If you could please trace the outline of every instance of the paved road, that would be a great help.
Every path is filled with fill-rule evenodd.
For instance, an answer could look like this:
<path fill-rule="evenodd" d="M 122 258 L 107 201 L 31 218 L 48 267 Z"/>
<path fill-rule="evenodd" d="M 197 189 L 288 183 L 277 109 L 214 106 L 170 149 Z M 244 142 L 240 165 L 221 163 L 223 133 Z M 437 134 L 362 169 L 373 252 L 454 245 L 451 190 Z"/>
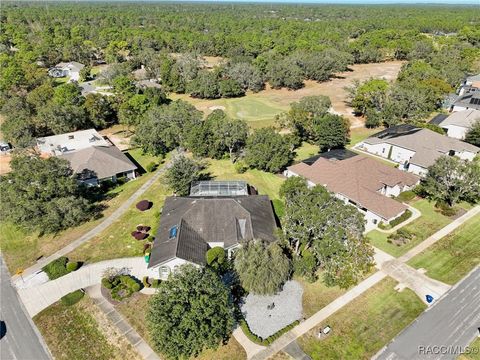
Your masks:
<path fill-rule="evenodd" d="M 478 267 L 454 287 L 442 298 L 419 317 L 395 339 L 377 355 L 376 360 L 396 360 L 433 359 L 437 360 L 446 359 L 455 359 L 460 353 L 460 349 L 465 348 L 479 334 L 480 320 L 480 267 Z"/>
<path fill-rule="evenodd" d="M 0 255 L 0 269 L 1 273 L 0 284 L 0 315 L 1 319 L 4 323 L 6 332 L 0 341 L 0 358 L 3 360 L 46 360 L 51 358 L 35 326 L 24 310 L 23 306 L 20 302 L 14 289 L 10 283 L 10 275 L 3 261 L 3 259 Z"/>

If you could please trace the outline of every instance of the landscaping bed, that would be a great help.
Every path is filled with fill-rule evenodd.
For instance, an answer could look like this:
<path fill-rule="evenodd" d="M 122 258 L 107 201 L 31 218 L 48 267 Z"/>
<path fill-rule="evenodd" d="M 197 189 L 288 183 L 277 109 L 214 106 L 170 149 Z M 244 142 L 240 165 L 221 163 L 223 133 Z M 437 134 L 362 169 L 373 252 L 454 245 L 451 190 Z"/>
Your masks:
<path fill-rule="evenodd" d="M 452 233 L 443 238 L 420 254 L 411 259 L 408 264 L 416 268 L 423 268 L 427 270 L 427 276 L 449 284 L 454 284 L 461 279 L 480 263 L 480 215 L 477 215 L 470 219 Z"/>
<path fill-rule="evenodd" d="M 413 291 L 406 289 L 399 293 L 394 288 L 397 282 L 390 278 L 386 278 L 371 288 L 303 336 L 298 341 L 303 350 L 314 359 L 338 359 L 347 360 L 368 359 L 372 356 L 398 334 L 401 330 L 412 322 L 426 307 Z M 331 332 L 328 336 L 321 340 L 317 337 L 319 330 L 328 325 L 332 328 Z"/>
<path fill-rule="evenodd" d="M 412 201 L 411 205 L 420 211 L 422 215 L 399 230 L 410 232 L 411 236 L 407 241 L 394 241 L 395 234 L 388 234 L 375 230 L 370 231 L 367 236 L 372 245 L 388 253 L 393 256 L 398 257 L 404 254 L 430 236 L 454 220 L 442 214 L 439 210 L 435 208 L 434 203 L 424 199 L 417 199 Z"/>

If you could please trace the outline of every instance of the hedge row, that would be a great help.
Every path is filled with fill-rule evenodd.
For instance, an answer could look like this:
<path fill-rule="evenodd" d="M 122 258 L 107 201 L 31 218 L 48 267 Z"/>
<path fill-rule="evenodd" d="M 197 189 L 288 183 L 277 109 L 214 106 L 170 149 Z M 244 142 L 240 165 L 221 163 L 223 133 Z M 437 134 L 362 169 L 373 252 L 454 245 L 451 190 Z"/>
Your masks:
<path fill-rule="evenodd" d="M 42 269 L 47 275 L 50 280 L 56 279 L 78 269 L 80 265 L 78 262 L 69 262 L 68 258 L 64 256 L 54 260 L 48 264 L 43 267 Z"/>
<path fill-rule="evenodd" d="M 389 224 L 392 228 L 408 219 L 412 216 L 412 212 L 411 211 L 407 209 L 402 215 L 396 218 L 389 222 Z"/>
<path fill-rule="evenodd" d="M 84 291 L 82 290 L 77 290 L 75 291 L 70 293 L 62 297 L 61 300 L 62 304 L 66 306 L 71 306 L 75 304 L 80 301 L 83 297 L 84 295 Z"/>
<path fill-rule="evenodd" d="M 297 320 L 283 328 L 274 334 L 264 339 L 253 333 L 250 329 L 247 323 L 244 319 L 241 319 L 239 323 L 241 328 L 246 336 L 255 343 L 260 345 L 267 346 L 271 344 L 281 336 L 293 328 L 301 322 Z"/>

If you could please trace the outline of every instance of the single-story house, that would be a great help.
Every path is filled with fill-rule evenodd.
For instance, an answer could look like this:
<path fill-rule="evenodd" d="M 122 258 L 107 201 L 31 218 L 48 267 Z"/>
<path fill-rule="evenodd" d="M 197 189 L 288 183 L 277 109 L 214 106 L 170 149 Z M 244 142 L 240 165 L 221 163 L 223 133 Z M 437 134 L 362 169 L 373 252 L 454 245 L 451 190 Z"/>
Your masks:
<path fill-rule="evenodd" d="M 480 152 L 480 148 L 457 139 L 448 137 L 424 128 L 418 128 L 412 125 L 403 124 L 388 128 L 375 134 L 356 145 L 355 148 L 390 160 L 399 164 L 400 169 L 419 175 L 426 174 L 428 167 L 434 164 L 437 159 L 443 155 L 455 155 L 462 159 L 471 161 Z"/>
<path fill-rule="evenodd" d="M 322 185 L 346 203 L 354 206 L 364 215 L 366 223 L 366 231 L 374 229 L 381 223 L 387 223 L 402 215 L 409 208 L 404 204 L 391 198 L 398 195 L 402 192 L 409 190 L 419 183 L 419 177 L 402 171 L 371 158 L 348 150 L 340 149 L 323 153 L 287 168 L 284 173 L 285 177 L 300 176 L 305 178 L 309 186 Z"/>
<path fill-rule="evenodd" d="M 202 196 L 170 197 L 166 198 L 162 213 L 158 230 L 156 234 L 149 261 L 148 267 L 151 273 L 156 273 L 160 278 L 164 279 L 179 266 L 188 263 L 201 266 L 206 263 L 206 253 L 208 249 L 219 246 L 225 249 L 229 255 L 244 242 L 255 239 L 260 239 L 270 242 L 276 241 L 275 235 L 276 223 L 271 203 L 267 195 L 246 195 L 234 196 Z"/>
<path fill-rule="evenodd" d="M 58 156 L 69 161 L 71 166 L 79 181 L 88 185 L 97 185 L 101 182 L 107 180 L 115 182 L 118 178 L 123 177 L 130 179 L 135 179 L 137 167 L 126 155 L 94 129 L 90 129 L 40 138 L 37 139 L 37 146 L 41 153 L 48 156 Z"/>
<path fill-rule="evenodd" d="M 476 121 L 480 121 L 480 110 L 470 109 L 461 111 L 454 112 L 440 121 L 439 121 L 437 125 L 443 128 L 447 132 L 447 136 L 458 139 L 463 140 L 466 134 Z"/>
<path fill-rule="evenodd" d="M 48 74 L 52 77 L 56 78 L 60 78 L 69 76 L 71 81 L 79 81 L 80 77 L 80 71 L 86 66 L 82 64 L 74 61 L 70 62 L 62 62 L 56 65 L 48 70 Z"/>

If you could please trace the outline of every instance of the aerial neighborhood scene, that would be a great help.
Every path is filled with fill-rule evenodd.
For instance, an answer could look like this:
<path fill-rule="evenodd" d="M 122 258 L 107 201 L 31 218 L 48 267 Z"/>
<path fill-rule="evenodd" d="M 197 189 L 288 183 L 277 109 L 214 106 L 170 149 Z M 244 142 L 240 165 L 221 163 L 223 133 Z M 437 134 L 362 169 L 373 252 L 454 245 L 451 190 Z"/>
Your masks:
<path fill-rule="evenodd" d="M 478 0 L 435 0 L 183 1 L 139 0 L 0 1 L 0 360 L 108 360 L 112 359 L 253 360 L 345 360 L 480 359 L 480 4 Z"/>

